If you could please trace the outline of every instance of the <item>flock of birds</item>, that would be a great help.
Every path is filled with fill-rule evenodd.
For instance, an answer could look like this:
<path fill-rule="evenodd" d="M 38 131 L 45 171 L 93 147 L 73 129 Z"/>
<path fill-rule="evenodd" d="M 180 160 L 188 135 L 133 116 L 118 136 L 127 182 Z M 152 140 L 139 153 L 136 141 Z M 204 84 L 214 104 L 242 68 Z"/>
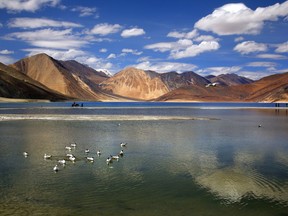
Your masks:
<path fill-rule="evenodd" d="M 67 153 L 65 159 L 60 159 L 56 162 L 58 162 L 53 168 L 54 173 L 59 171 L 59 165 L 65 166 L 67 161 L 70 161 L 74 163 L 76 160 L 76 156 L 71 153 Z M 114 160 L 118 160 L 117 161 L 122 157 L 124 156 L 124 152 L 123 148 L 127 147 L 127 143 L 121 142 L 120 145 L 121 149 L 119 153 L 116 155 L 110 155 L 106 160 L 107 165 L 111 164 Z M 85 149 L 85 153 L 87 156 L 86 155 L 85 159 L 90 162 L 94 162 L 94 157 L 92 156 L 88 156 L 88 155 L 90 152 L 90 150 L 89 149 Z M 70 152 L 75 149 L 76 149 L 77 145 L 76 143 L 71 143 L 70 146 L 65 146 L 65 150 Z M 44 155 L 44 159 L 47 160 L 54 158 L 52 157 L 54 156 L 45 153 Z M 102 154 L 100 150 L 97 150 L 96 154 L 99 158 Z M 24 157 L 28 157 L 29 155 L 27 151 L 23 152 Z"/>

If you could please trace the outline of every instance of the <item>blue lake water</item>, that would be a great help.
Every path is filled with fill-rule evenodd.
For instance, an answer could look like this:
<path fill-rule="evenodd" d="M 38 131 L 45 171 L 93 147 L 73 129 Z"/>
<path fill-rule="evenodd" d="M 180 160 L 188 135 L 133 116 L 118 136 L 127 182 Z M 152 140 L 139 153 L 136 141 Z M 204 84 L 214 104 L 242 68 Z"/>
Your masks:
<path fill-rule="evenodd" d="M 275 104 L 241 103 L 105 103 L 85 102 L 83 108 L 72 108 L 70 103 L 0 103 L 0 215 L 174 215 L 288 215 L 288 117 L 286 103 L 276 108 Z M 107 166 L 106 161 L 107 156 L 118 154 L 121 149 L 120 142 L 128 142 L 127 147 L 123 147 L 124 157 Z M 75 163 L 69 162 L 66 153 L 73 153 L 77 159 Z M 78 146 L 70 152 L 64 149 L 74 141 Z M 51 160 L 44 160 L 43 156 L 45 153 L 53 155 Z M 59 159 L 67 159 L 66 166 L 58 164 Z M 88 162 L 85 156 L 94 156 L 94 163 Z M 57 163 L 59 167 L 59 172 L 55 173 L 52 169 Z M 97 149 L 103 153 L 99 158 L 96 154 Z M 90 154 L 85 154 L 84 149 L 90 149 Z M 24 151 L 29 153 L 28 157 L 23 156 Z M 105 120 L 96 118 L 101 115 Z M 64 116 L 69 116 L 68 121 Z"/>

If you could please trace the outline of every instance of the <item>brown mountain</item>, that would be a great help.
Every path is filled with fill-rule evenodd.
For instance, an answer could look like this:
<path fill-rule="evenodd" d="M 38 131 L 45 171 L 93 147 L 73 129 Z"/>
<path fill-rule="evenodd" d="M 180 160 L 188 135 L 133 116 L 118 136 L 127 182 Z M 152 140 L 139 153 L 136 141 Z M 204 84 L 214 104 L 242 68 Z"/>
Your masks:
<path fill-rule="evenodd" d="M 150 100 L 158 97 L 170 91 L 169 89 L 161 79 L 160 75 L 158 73 L 151 71 L 146 71 L 134 68 L 126 68 L 105 81 L 101 83 L 101 89 L 105 91 L 113 94 L 135 99 L 140 100 Z"/>
<path fill-rule="evenodd" d="M 45 54 L 39 54 L 34 56 L 22 59 L 12 65 L 11 66 L 27 75 L 33 79 L 41 83 L 49 88 L 54 90 L 62 94 L 75 98 L 89 100 L 104 100 L 111 97 L 107 95 L 102 93 L 98 87 L 98 84 L 107 78 L 104 73 L 99 73 L 90 68 L 79 63 L 75 61 L 58 61 L 49 56 Z"/>
<path fill-rule="evenodd" d="M 0 97 L 6 98 L 23 99 L 46 99 L 54 101 L 59 100 L 72 99 L 56 92 L 50 89 L 45 86 L 13 68 L 0 63 Z"/>
<path fill-rule="evenodd" d="M 164 73 L 160 75 L 162 80 L 168 87 L 170 91 L 181 87 L 194 86 L 192 85 L 201 86 L 205 86 L 210 83 L 210 81 L 203 77 L 193 72 L 186 72 L 179 74 L 175 72 L 167 72 L 169 73 Z"/>
<path fill-rule="evenodd" d="M 222 86 L 233 86 L 237 85 L 248 84 L 254 82 L 254 81 L 245 77 L 240 76 L 236 74 L 232 73 L 233 74 L 223 74 L 216 76 L 211 76 L 207 79 L 212 83 L 217 83 Z"/>
<path fill-rule="evenodd" d="M 196 86 L 184 87 L 176 89 L 156 99 L 159 101 L 244 101 L 263 102 L 267 102 L 288 101 L 288 72 L 283 74 L 278 74 L 266 77 L 259 80 L 255 82 L 248 84 L 233 86 L 224 86 L 208 87 Z"/>

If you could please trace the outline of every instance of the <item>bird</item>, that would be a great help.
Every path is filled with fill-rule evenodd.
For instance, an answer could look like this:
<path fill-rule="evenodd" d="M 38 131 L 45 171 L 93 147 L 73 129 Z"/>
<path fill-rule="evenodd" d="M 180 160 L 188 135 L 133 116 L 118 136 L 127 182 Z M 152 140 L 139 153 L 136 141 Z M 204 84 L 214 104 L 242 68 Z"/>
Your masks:
<path fill-rule="evenodd" d="M 65 149 L 69 151 L 73 150 L 72 149 L 72 147 L 68 146 L 66 146 Z"/>
<path fill-rule="evenodd" d="M 85 153 L 87 154 L 91 151 L 89 149 L 85 149 Z"/>
<path fill-rule="evenodd" d="M 258 127 L 262 127 L 261 123 L 260 125 L 259 123 Z"/>
<path fill-rule="evenodd" d="M 74 155 L 69 153 L 65 155 L 68 157 L 74 157 Z"/>
<path fill-rule="evenodd" d="M 73 156 L 71 156 L 68 158 L 70 161 L 75 162 L 76 158 L 76 157 L 72 155 Z"/>
<path fill-rule="evenodd" d="M 96 154 L 99 156 L 101 155 L 101 151 L 99 149 Z"/>
<path fill-rule="evenodd" d="M 123 143 L 120 143 L 121 148 L 122 147 L 126 147 L 127 143 L 121 142 Z"/>
<path fill-rule="evenodd" d="M 23 152 L 24 157 L 28 157 L 29 153 L 28 155 L 28 152 Z"/>
<path fill-rule="evenodd" d="M 59 170 L 58 165 L 56 164 L 53 169 L 55 171 L 53 172 L 58 172 Z"/>
<path fill-rule="evenodd" d="M 86 157 L 87 161 L 94 162 L 94 157 Z"/>
<path fill-rule="evenodd" d="M 58 163 L 63 165 L 67 164 L 66 163 L 65 159 L 61 159 L 63 160 L 58 160 Z"/>
<path fill-rule="evenodd" d="M 124 151 L 122 149 L 119 153 L 120 156 L 123 156 L 124 155 Z"/>
<path fill-rule="evenodd" d="M 111 157 L 108 157 L 106 160 L 106 162 L 108 165 L 113 162 Z"/>
<path fill-rule="evenodd" d="M 52 155 L 49 155 L 45 153 L 44 155 L 44 159 L 51 159 Z"/>
<path fill-rule="evenodd" d="M 74 148 L 76 147 L 76 143 L 71 143 L 70 146 Z"/>
<path fill-rule="evenodd" d="M 111 158 L 118 161 L 120 157 L 118 156 L 120 155 L 113 155 L 115 156 L 110 155 Z"/>

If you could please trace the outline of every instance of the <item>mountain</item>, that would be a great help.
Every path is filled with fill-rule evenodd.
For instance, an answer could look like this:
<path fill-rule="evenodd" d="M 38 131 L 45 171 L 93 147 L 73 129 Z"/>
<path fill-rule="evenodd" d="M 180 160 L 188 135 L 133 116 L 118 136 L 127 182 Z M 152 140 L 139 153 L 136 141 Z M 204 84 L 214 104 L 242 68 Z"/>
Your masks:
<path fill-rule="evenodd" d="M 205 86 L 210 83 L 210 81 L 203 77 L 193 72 L 186 72 L 179 74 L 175 72 L 167 72 L 169 73 L 164 73 L 160 75 L 160 76 L 162 80 L 168 87 L 170 91 L 181 87 L 197 85 L 195 86 Z"/>
<path fill-rule="evenodd" d="M 213 101 L 250 102 L 275 102 L 288 101 L 288 72 L 283 74 L 279 74 L 271 75 L 249 84 L 245 84 L 233 86 L 219 86 L 207 88 L 208 87 L 196 86 L 182 87 L 169 92 L 167 94 L 163 95 L 156 99 L 158 101 Z"/>
<path fill-rule="evenodd" d="M 129 98 L 140 100 L 150 100 L 158 97 L 168 92 L 169 92 L 169 88 L 165 84 L 158 73 L 151 71 L 146 71 L 130 67 L 123 70 L 113 76 L 113 77 L 109 78 L 100 84 L 102 90 L 116 95 L 120 95 Z"/>
<path fill-rule="evenodd" d="M 72 98 L 67 97 L 56 92 L 50 89 L 45 86 L 13 68 L 0 63 L 0 97 L 6 98 L 23 99 L 45 99 L 54 101 L 57 100 L 66 100 Z"/>
<path fill-rule="evenodd" d="M 75 61 L 58 61 L 49 56 L 45 54 L 39 54 L 33 56 L 22 59 L 12 65 L 11 66 L 27 75 L 33 79 L 41 83 L 49 88 L 54 90 L 62 94 L 75 98 L 89 100 L 105 100 L 110 98 L 109 96 L 101 92 L 98 86 L 99 83 L 108 78 L 108 76 L 101 72 L 97 72 L 94 70 Z"/>
<path fill-rule="evenodd" d="M 217 83 L 218 85 L 225 86 L 233 86 L 237 85 L 248 84 L 254 82 L 254 81 L 245 77 L 239 76 L 237 74 L 231 73 L 233 74 L 223 74 L 216 76 L 209 76 L 207 79 L 212 83 Z"/>

